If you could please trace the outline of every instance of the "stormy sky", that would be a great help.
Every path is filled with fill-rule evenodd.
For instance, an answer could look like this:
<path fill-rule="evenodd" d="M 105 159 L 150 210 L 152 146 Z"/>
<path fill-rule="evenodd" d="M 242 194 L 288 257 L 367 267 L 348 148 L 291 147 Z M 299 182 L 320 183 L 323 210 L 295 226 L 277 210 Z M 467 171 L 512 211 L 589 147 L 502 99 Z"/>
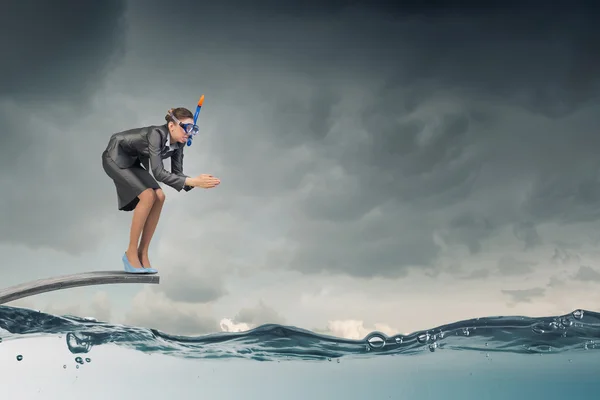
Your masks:
<path fill-rule="evenodd" d="M 185 152 L 184 172 L 192 176 L 207 172 L 222 179 L 218 189 L 178 192 L 163 184 L 167 199 L 149 256 L 161 275 L 161 285 L 89 287 L 45 294 L 11 303 L 55 313 L 93 316 L 99 319 L 156 328 L 172 333 L 195 334 L 252 327 L 264 323 L 282 323 L 347 337 L 362 337 L 369 331 L 408 332 L 470 317 L 513 314 L 542 315 L 566 313 L 578 308 L 598 309 L 600 276 L 600 167 L 598 126 L 600 122 L 600 31 L 586 2 L 540 8 L 528 3 L 504 2 L 498 6 L 453 7 L 440 4 L 391 6 L 389 2 L 311 1 L 296 5 L 274 2 L 116 1 L 91 2 L 27 0 L 4 5 L 0 21 L 0 44 L 4 55 L 0 63 L 0 281 L 3 287 L 40 278 L 78 272 L 121 269 L 132 214 L 118 211 L 114 185 L 104 173 L 100 157 L 112 133 L 136 127 L 162 124 L 167 109 L 183 105 L 193 111 L 200 94 L 206 97 L 199 121 L 201 134 Z"/>

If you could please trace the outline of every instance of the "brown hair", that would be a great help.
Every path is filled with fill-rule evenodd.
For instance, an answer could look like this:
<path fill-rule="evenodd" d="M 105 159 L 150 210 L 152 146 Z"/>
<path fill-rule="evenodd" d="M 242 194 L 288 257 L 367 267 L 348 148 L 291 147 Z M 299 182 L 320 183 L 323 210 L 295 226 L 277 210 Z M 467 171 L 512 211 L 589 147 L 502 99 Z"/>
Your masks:
<path fill-rule="evenodd" d="M 178 107 L 180 108 L 173 108 L 168 111 L 165 117 L 165 119 L 167 123 L 172 122 L 174 122 L 170 114 L 171 113 L 180 121 L 183 119 L 189 118 L 193 119 L 193 115 L 191 111 L 186 108 L 182 107 Z"/>

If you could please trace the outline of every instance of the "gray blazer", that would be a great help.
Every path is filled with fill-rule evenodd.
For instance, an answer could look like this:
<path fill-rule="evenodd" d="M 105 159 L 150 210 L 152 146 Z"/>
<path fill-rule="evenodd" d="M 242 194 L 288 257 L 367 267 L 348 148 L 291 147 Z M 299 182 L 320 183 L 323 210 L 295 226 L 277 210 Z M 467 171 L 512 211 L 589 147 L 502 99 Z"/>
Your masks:
<path fill-rule="evenodd" d="M 178 191 L 184 190 L 189 192 L 193 187 L 185 185 L 185 180 L 188 176 L 183 174 L 183 151 L 185 144 L 179 143 L 169 144 L 170 139 L 167 124 L 157 126 L 151 126 L 136 128 L 113 134 L 110 139 L 106 149 L 108 156 L 121 168 L 128 168 L 140 162 L 146 170 L 151 170 L 155 179 L 168 185 Z M 171 172 L 165 170 L 162 160 L 171 157 Z"/>

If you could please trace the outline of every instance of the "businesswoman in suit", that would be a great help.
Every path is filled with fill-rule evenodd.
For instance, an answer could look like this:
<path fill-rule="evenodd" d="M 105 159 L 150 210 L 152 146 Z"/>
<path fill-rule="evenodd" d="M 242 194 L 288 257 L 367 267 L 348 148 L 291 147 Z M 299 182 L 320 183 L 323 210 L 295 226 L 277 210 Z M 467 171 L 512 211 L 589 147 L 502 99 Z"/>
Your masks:
<path fill-rule="evenodd" d="M 166 184 L 178 191 L 188 191 L 195 187 L 206 188 L 213 188 L 221 183 L 219 179 L 207 174 L 202 174 L 192 178 L 183 174 L 183 150 L 189 136 L 197 133 L 198 129 L 194 124 L 192 112 L 185 108 L 176 108 L 168 111 L 165 117 L 166 123 L 159 126 L 150 126 L 123 131 L 112 135 L 106 148 L 102 155 L 102 162 L 105 173 L 115 182 L 119 210 L 133 212 L 130 234 L 129 245 L 123 257 L 124 268 L 127 273 L 156 273 L 156 269 L 152 269 L 148 256 L 149 245 L 158 223 L 165 196 L 158 182 Z M 165 170 L 162 160 L 171 157 L 171 172 Z"/>

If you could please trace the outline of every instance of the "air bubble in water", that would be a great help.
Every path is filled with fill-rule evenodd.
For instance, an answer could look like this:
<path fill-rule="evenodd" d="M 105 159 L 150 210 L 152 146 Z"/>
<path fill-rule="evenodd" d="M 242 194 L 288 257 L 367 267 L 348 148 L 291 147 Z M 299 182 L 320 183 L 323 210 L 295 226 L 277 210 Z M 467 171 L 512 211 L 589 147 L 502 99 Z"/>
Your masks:
<path fill-rule="evenodd" d="M 396 336 L 395 341 L 398 344 L 402 344 L 403 342 L 403 341 L 402 337 L 397 337 Z"/>
<path fill-rule="evenodd" d="M 575 319 L 581 320 L 583 318 L 583 314 L 584 314 L 583 310 L 575 310 L 572 314 Z"/>
<path fill-rule="evenodd" d="M 66 369 L 67 367 L 66 363 L 64 366 L 63 364 L 63 369 Z"/>
<path fill-rule="evenodd" d="M 429 344 L 429 348 L 430 352 L 434 352 L 437 348 L 438 347 L 438 343 L 436 342 Z"/>
<path fill-rule="evenodd" d="M 85 360 L 88 364 L 89 362 L 90 364 L 91 360 L 90 358 L 86 358 Z"/>
<path fill-rule="evenodd" d="M 83 359 L 80 357 L 76 357 L 75 360 L 78 364 L 83 364 Z"/>
<path fill-rule="evenodd" d="M 469 329 L 467 328 L 463 328 L 463 333 L 465 336 L 469 336 L 470 334 Z"/>
<path fill-rule="evenodd" d="M 68 333 L 66 339 L 68 348 L 71 353 L 75 354 L 82 353 L 86 353 L 90 351 L 91 347 L 91 342 L 89 337 L 85 335 L 80 334 Z"/>
<path fill-rule="evenodd" d="M 563 317 L 560 320 L 561 326 L 562 324 L 565 328 L 568 327 L 572 326 L 572 322 L 569 318 Z"/>
<path fill-rule="evenodd" d="M 430 335 L 427 333 L 426 333 L 418 336 L 417 339 L 419 343 L 423 344 L 427 343 L 430 339 Z"/>
<path fill-rule="evenodd" d="M 16 359 L 19 361 L 22 361 L 23 357 L 22 355 L 17 355 Z"/>
<path fill-rule="evenodd" d="M 367 340 L 368 343 L 370 347 L 375 348 L 381 348 L 386 344 L 385 339 L 385 338 L 378 334 L 372 334 Z"/>

